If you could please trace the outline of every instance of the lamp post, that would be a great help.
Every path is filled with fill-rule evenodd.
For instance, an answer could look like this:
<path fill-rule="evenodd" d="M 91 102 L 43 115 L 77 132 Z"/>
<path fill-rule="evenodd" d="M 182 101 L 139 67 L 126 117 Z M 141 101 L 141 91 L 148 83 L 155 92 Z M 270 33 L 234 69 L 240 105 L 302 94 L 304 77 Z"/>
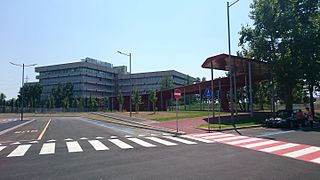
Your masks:
<path fill-rule="evenodd" d="M 229 8 L 238 2 L 240 0 L 237 0 L 232 3 L 230 5 L 228 1 L 227 4 L 227 15 L 228 33 L 228 46 L 229 56 L 228 58 L 230 63 L 229 72 L 230 90 L 230 101 L 231 119 L 234 127 L 235 127 L 234 114 L 234 104 L 233 89 L 232 84 L 233 86 L 232 79 L 234 79 L 234 83 L 236 81 L 235 78 L 234 65 L 234 61 L 231 66 L 231 50 L 230 33 L 230 21 L 229 12 Z M 234 78 L 231 77 L 234 76 Z M 235 95 L 236 97 L 236 94 Z"/>
<path fill-rule="evenodd" d="M 132 83 L 131 68 L 131 53 L 127 54 L 128 53 L 124 53 L 120 51 L 117 51 L 117 53 L 124 55 L 129 57 L 129 66 L 130 80 L 130 97 L 129 102 L 130 106 L 129 104 L 130 108 L 130 117 L 132 117 L 132 96 L 131 98 L 132 94 Z"/>
<path fill-rule="evenodd" d="M 22 67 L 22 83 L 21 90 L 22 90 L 21 93 L 21 106 L 20 104 L 21 108 L 20 106 L 21 110 L 21 121 L 23 121 L 23 110 L 24 102 L 23 104 L 24 100 L 24 93 L 22 89 L 23 87 L 24 85 L 24 68 L 27 67 L 32 67 L 37 65 L 38 64 L 33 64 L 25 65 L 24 63 L 22 64 L 18 64 L 10 62 L 9 63 L 15 66 Z"/>

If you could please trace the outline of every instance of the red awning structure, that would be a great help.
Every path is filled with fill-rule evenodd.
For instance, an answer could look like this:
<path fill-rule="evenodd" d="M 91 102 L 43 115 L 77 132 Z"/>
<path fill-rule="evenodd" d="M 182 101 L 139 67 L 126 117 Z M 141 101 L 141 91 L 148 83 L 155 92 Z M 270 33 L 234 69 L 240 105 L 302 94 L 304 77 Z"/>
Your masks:
<path fill-rule="evenodd" d="M 231 66 L 235 67 L 235 71 L 237 76 L 241 74 L 248 73 L 248 66 L 249 62 L 251 64 L 252 76 L 254 81 L 258 81 L 264 79 L 268 76 L 269 72 L 269 68 L 267 67 L 266 63 L 261 61 L 257 61 L 253 59 L 245 58 L 231 55 L 229 59 L 229 55 L 225 54 L 221 54 L 207 58 L 203 64 L 202 63 L 202 68 L 214 69 L 218 70 L 229 71 Z"/>

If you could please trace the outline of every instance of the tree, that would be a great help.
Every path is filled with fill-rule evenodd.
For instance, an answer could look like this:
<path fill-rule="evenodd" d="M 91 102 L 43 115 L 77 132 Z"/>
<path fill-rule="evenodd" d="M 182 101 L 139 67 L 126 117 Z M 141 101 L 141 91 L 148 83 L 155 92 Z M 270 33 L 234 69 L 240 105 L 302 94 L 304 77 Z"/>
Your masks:
<path fill-rule="evenodd" d="M 66 102 L 62 102 L 68 100 L 68 104 L 70 105 L 70 103 L 73 99 L 73 87 L 72 83 L 68 82 L 69 83 L 63 84 L 59 83 L 56 87 L 52 89 L 52 94 L 55 100 L 55 106 L 58 107 L 64 107 L 65 104 L 66 106 Z"/>
<path fill-rule="evenodd" d="M 91 95 L 88 100 L 88 103 L 87 103 L 90 110 L 92 111 L 94 107 L 95 108 L 97 105 L 97 101 L 95 99 L 95 97 L 94 99 Z"/>
<path fill-rule="evenodd" d="M 135 106 L 135 112 L 138 113 L 139 111 L 139 105 L 142 104 L 142 100 L 141 96 L 140 96 L 138 91 L 136 90 L 134 90 L 131 99 L 132 97 L 132 102 Z"/>
<path fill-rule="evenodd" d="M 118 95 L 117 99 L 119 103 L 119 111 L 122 112 L 123 110 L 124 97 L 123 96 L 121 92 L 121 90 Z"/>
<path fill-rule="evenodd" d="M 156 107 L 155 106 L 157 102 L 158 98 L 157 99 L 157 94 L 156 90 L 150 90 L 149 93 L 149 97 L 151 102 L 152 102 L 154 114 L 156 113 Z"/>
<path fill-rule="evenodd" d="M 0 106 L 2 106 L 3 110 L 2 109 L 3 113 L 5 108 L 4 105 L 5 107 L 5 103 L 6 95 L 4 93 L 0 93 Z"/>
<path fill-rule="evenodd" d="M 24 104 L 29 107 L 31 108 L 35 108 L 37 103 L 37 105 L 40 105 L 40 100 L 43 87 L 42 86 L 40 83 L 32 83 L 30 84 L 26 84 L 21 88 L 19 93 L 21 97 L 22 93 L 23 93 L 24 97 Z"/>
<path fill-rule="evenodd" d="M 68 97 L 64 97 L 64 99 L 62 101 L 62 107 L 66 110 L 68 110 L 70 105 L 70 102 Z"/>
<path fill-rule="evenodd" d="M 250 57 L 260 61 L 264 61 L 269 65 L 281 93 L 280 96 L 284 101 L 287 109 L 292 109 L 294 90 L 305 74 L 309 77 L 314 79 L 320 72 L 310 74 L 310 66 L 317 68 L 319 64 L 319 47 L 320 43 L 319 38 L 319 2 L 311 0 L 298 0 L 294 1 L 272 0 L 254 0 L 251 6 L 252 10 L 249 17 L 254 21 L 254 27 L 243 26 L 240 32 L 240 43 L 242 50 L 241 54 L 246 57 Z"/>
<path fill-rule="evenodd" d="M 50 109 L 55 108 L 55 99 L 51 94 L 48 98 L 47 103 L 47 107 Z"/>
<path fill-rule="evenodd" d="M 206 81 L 206 77 L 202 77 L 202 80 L 200 81 L 205 82 Z"/>
<path fill-rule="evenodd" d="M 195 81 L 197 83 L 201 82 L 200 77 L 197 77 Z"/>

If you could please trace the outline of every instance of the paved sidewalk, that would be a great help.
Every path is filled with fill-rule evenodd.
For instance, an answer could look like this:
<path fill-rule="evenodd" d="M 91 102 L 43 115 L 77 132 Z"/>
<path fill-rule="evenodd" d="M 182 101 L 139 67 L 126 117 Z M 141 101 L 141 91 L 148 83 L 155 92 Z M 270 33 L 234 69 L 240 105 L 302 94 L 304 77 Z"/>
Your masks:
<path fill-rule="evenodd" d="M 195 118 L 189 119 L 179 120 L 179 131 L 182 131 L 188 134 L 191 133 L 203 133 L 207 131 L 205 130 L 204 130 L 193 128 L 195 127 L 202 124 L 207 123 L 207 121 L 205 120 L 203 120 L 207 118 L 208 117 L 197 117 L 199 118 Z M 168 121 L 164 122 L 159 122 L 147 123 L 153 126 L 155 126 L 167 128 L 172 129 L 176 129 L 176 121 Z"/>

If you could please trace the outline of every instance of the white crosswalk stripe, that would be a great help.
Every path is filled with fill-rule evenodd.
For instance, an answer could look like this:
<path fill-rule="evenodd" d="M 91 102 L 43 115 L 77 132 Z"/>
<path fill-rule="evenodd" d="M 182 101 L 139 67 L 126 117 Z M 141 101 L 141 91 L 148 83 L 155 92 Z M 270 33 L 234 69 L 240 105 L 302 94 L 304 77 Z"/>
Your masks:
<path fill-rule="evenodd" d="M 131 149 L 134 148 L 130 145 L 118 139 L 109 139 L 110 143 L 111 142 L 122 149 Z"/>
<path fill-rule="evenodd" d="M 258 138 L 249 138 L 247 139 L 241 140 L 229 142 L 225 142 L 227 143 L 225 144 L 236 145 L 244 143 L 251 142 L 259 140 L 262 140 Z"/>
<path fill-rule="evenodd" d="M 156 147 L 156 145 L 152 144 L 137 138 L 128 138 L 129 140 L 134 142 L 144 147 Z"/>
<path fill-rule="evenodd" d="M 252 148 L 261 146 L 266 145 L 277 143 L 279 143 L 277 141 L 269 140 L 266 141 L 255 143 L 250 144 L 241 146 L 247 148 Z"/>
<path fill-rule="evenodd" d="M 188 145 L 193 144 L 198 144 L 196 142 L 190 141 L 176 137 L 168 136 L 163 136 L 166 138 L 179 142 L 186 144 L 190 144 Z"/>
<path fill-rule="evenodd" d="M 68 152 L 72 153 L 75 152 L 83 152 L 83 150 L 80 145 L 77 141 L 68 141 L 70 142 L 66 142 L 67 148 L 68 148 Z"/>
<path fill-rule="evenodd" d="M 15 157 L 24 156 L 25 154 L 31 146 L 30 144 L 26 145 L 20 145 L 7 156 L 8 157 Z"/>
<path fill-rule="evenodd" d="M 55 143 L 44 143 L 39 154 L 42 155 L 50 154 L 54 154 L 55 152 Z"/>
<path fill-rule="evenodd" d="M 200 134 L 192 135 L 195 137 L 202 137 L 216 135 L 220 135 L 224 133 L 216 132 L 216 133 L 212 133 Z"/>
<path fill-rule="evenodd" d="M 227 137 L 233 137 L 236 135 L 228 134 L 224 134 L 220 135 L 215 135 L 202 137 L 202 138 L 209 139 L 215 139 Z"/>
<path fill-rule="evenodd" d="M 215 141 L 219 142 L 224 141 L 233 140 L 244 139 L 248 137 L 242 136 L 236 136 L 234 137 L 229 137 L 217 139 Z"/>
<path fill-rule="evenodd" d="M 90 140 L 88 141 L 94 148 L 94 149 L 98 151 L 108 150 L 110 149 L 101 142 L 102 141 L 96 140 Z"/>
<path fill-rule="evenodd" d="M 200 138 L 187 135 L 182 135 L 181 137 L 190 139 L 202 142 L 207 143 L 214 143 L 214 141 L 209 140 Z"/>
<path fill-rule="evenodd" d="M 146 137 L 146 138 L 161 144 L 168 146 L 174 146 L 178 144 L 174 143 L 161 139 L 157 137 Z"/>
<path fill-rule="evenodd" d="M 7 147 L 5 146 L 0 146 L 0 151 L 1 151 L 5 148 Z"/>
<path fill-rule="evenodd" d="M 293 147 L 298 146 L 298 144 L 291 143 L 288 143 L 280 145 L 267 148 L 263 149 L 259 150 L 261 151 L 266 152 L 272 152 L 285 149 Z"/>
<path fill-rule="evenodd" d="M 319 163 L 320 165 L 320 157 L 312 160 L 310 161 L 312 162 Z"/>
<path fill-rule="evenodd" d="M 320 148 L 319 147 L 315 147 L 311 146 L 311 147 L 306 148 L 292 152 L 284 154 L 282 155 L 285 156 L 294 158 L 298 157 L 311 153 L 315 152 L 320 151 Z"/>

